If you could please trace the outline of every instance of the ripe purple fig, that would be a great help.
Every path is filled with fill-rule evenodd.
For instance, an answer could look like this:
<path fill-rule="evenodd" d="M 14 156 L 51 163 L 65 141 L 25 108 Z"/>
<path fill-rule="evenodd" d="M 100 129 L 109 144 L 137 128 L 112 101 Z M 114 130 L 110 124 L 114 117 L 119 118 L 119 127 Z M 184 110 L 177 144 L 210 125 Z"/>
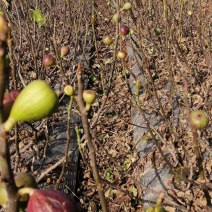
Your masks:
<path fill-rule="evenodd" d="M 193 111 L 190 113 L 189 120 L 191 127 L 193 127 L 195 129 L 202 129 L 206 128 L 209 122 L 209 118 L 207 114 L 202 110 L 196 110 L 194 111 Z"/>
<path fill-rule="evenodd" d="M 118 51 L 117 56 L 117 58 L 121 59 L 125 59 L 127 55 L 128 54 L 124 51 Z"/>
<path fill-rule="evenodd" d="M 61 58 L 69 54 L 69 50 L 70 51 L 68 46 L 64 46 L 62 47 L 61 48 Z"/>
<path fill-rule="evenodd" d="M 119 34 L 125 36 L 128 34 L 129 34 L 130 31 L 128 26 L 124 25 L 121 25 L 119 29 Z"/>
<path fill-rule="evenodd" d="M 70 197 L 65 194 L 58 191 L 52 190 L 40 190 L 28 188 L 22 188 L 24 189 L 19 189 L 18 193 L 22 196 L 22 195 L 29 194 L 30 196 L 27 207 L 26 211 L 29 212 L 77 212 L 79 211 L 78 207 L 74 200 Z"/>
<path fill-rule="evenodd" d="M 64 93 L 69 96 L 73 96 L 74 92 L 74 87 L 70 85 L 66 85 L 64 88 Z"/>
<path fill-rule="evenodd" d="M 94 91 L 90 90 L 84 90 L 83 93 L 83 99 L 86 103 L 86 108 L 85 106 L 86 111 L 89 111 L 91 104 L 95 101 L 96 97 L 96 93 Z"/>
<path fill-rule="evenodd" d="M 113 42 L 112 37 L 108 35 L 103 38 L 103 43 L 106 45 L 111 45 Z"/>
<path fill-rule="evenodd" d="M 50 54 L 48 54 L 44 56 L 43 59 L 43 64 L 45 67 L 49 67 L 55 64 L 55 58 Z"/>
<path fill-rule="evenodd" d="M 9 94 L 14 101 L 18 96 L 20 92 L 20 90 L 16 89 L 15 90 L 11 90 Z"/>

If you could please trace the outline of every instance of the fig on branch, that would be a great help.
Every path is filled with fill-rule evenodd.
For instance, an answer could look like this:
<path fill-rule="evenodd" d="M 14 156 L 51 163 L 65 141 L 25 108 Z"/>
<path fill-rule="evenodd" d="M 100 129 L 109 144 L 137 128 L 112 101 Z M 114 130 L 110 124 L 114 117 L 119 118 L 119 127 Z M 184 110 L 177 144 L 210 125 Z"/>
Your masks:
<path fill-rule="evenodd" d="M 57 109 L 59 104 L 58 97 L 54 91 L 45 81 L 39 80 L 35 80 L 25 87 L 20 93 L 14 103 L 10 113 L 9 117 L 5 123 L 4 122 L 4 127 L 6 131 L 10 131 L 13 126 L 13 125 L 19 121 L 29 121 L 38 120 L 46 117 L 51 115 Z"/>
<path fill-rule="evenodd" d="M 69 96 L 73 96 L 74 94 L 74 87 L 70 85 L 66 85 L 64 88 L 64 93 Z"/>
<path fill-rule="evenodd" d="M 108 35 L 103 38 L 103 43 L 106 45 L 111 45 L 113 42 L 112 37 Z"/>
<path fill-rule="evenodd" d="M 117 56 L 117 58 L 121 59 L 125 59 L 127 57 L 127 53 L 124 51 L 118 51 Z"/>
<path fill-rule="evenodd" d="M 52 190 L 39 190 L 28 188 L 22 188 L 24 189 L 19 189 L 18 193 L 22 196 L 22 195 L 29 194 L 30 196 L 27 207 L 26 211 L 29 212 L 56 212 L 78 212 L 79 210 L 76 203 L 75 202 L 71 197 L 69 197 L 65 194 L 58 191 Z"/>
<path fill-rule="evenodd" d="M 132 7 L 131 3 L 129 2 L 127 2 L 123 5 L 122 10 L 130 10 Z"/>
<path fill-rule="evenodd" d="M 121 17 L 119 16 L 118 18 L 118 13 L 115 13 L 112 18 L 112 22 L 115 23 L 116 23 L 121 21 Z"/>
<path fill-rule="evenodd" d="M 189 120 L 191 127 L 192 127 L 197 130 L 199 129 L 203 129 L 206 128 L 209 122 L 209 118 L 207 114 L 202 110 L 194 110 L 196 111 L 192 111 L 189 116 Z"/>
<path fill-rule="evenodd" d="M 84 90 L 83 93 L 83 100 L 85 101 L 86 105 L 85 107 L 86 111 L 89 111 L 91 104 L 95 101 L 96 97 L 96 93 L 94 91 L 90 90 Z"/>
<path fill-rule="evenodd" d="M 18 188 L 26 188 L 24 187 L 36 188 L 37 186 L 36 182 L 33 176 L 27 173 L 21 172 L 17 172 L 19 173 L 15 173 L 14 176 L 15 183 Z M 4 208 L 5 208 L 8 200 L 8 194 L 7 196 L 6 186 L 4 182 L 0 182 L 0 206 Z M 21 195 L 19 200 L 23 203 L 24 202 L 28 201 L 29 197 L 29 195 L 28 194 L 24 194 L 22 195 Z"/>
<path fill-rule="evenodd" d="M 44 56 L 43 59 L 43 64 L 45 67 L 49 67 L 55 64 L 55 58 L 50 54 L 48 54 Z"/>
<path fill-rule="evenodd" d="M 5 43 L 7 40 L 9 29 L 8 24 L 6 20 L 3 16 L 4 15 L 0 15 L 0 40 L 4 41 Z"/>
<path fill-rule="evenodd" d="M 124 25 L 121 25 L 119 29 L 119 34 L 125 36 L 128 34 L 129 34 L 130 31 L 128 26 Z"/>
<path fill-rule="evenodd" d="M 61 47 L 61 58 L 68 55 L 70 50 L 69 51 L 69 47 L 68 46 L 65 46 Z"/>

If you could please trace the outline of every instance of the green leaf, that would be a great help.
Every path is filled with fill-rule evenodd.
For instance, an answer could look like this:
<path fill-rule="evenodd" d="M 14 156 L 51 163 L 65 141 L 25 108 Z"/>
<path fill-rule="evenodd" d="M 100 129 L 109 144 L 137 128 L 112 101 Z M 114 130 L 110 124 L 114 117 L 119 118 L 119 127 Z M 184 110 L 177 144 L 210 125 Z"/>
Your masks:
<path fill-rule="evenodd" d="M 37 23 L 39 27 L 42 27 L 46 22 L 46 18 L 44 14 L 42 14 L 42 12 L 38 9 L 36 9 L 30 12 L 30 17 L 32 18 L 33 22 Z"/>

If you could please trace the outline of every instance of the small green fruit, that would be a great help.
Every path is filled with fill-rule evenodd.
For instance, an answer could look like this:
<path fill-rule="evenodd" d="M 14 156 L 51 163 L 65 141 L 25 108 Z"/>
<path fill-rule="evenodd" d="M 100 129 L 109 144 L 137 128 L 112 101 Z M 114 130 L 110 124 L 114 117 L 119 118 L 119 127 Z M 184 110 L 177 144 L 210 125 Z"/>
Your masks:
<path fill-rule="evenodd" d="M 119 15 L 119 18 L 117 13 L 115 13 L 112 18 L 112 22 L 115 23 L 120 22 L 121 21 L 121 17 Z"/>
<path fill-rule="evenodd" d="M 113 42 L 112 37 L 108 35 L 103 38 L 103 43 L 106 45 L 111 45 Z"/>
<path fill-rule="evenodd" d="M 61 58 L 69 54 L 69 47 L 68 46 L 65 46 L 61 47 Z"/>
<path fill-rule="evenodd" d="M 155 35 L 158 36 L 162 33 L 162 29 L 158 28 L 156 28 L 155 30 L 154 28 Z"/>
<path fill-rule="evenodd" d="M 189 121 L 191 125 L 194 129 L 202 129 L 206 128 L 209 122 L 209 118 L 207 114 L 202 110 L 196 110 L 191 112 L 189 117 Z"/>
<path fill-rule="evenodd" d="M 129 2 L 127 2 L 123 5 L 122 10 L 130 10 L 132 7 L 131 3 Z"/>
<path fill-rule="evenodd" d="M 11 110 L 10 115 L 8 119 L 4 124 L 5 130 L 7 131 L 11 130 L 11 129 L 16 122 L 21 121 L 29 121 L 38 120 L 46 117 L 51 115 L 57 109 L 59 104 L 58 97 L 54 91 L 45 81 L 39 80 L 35 80 L 25 87 L 20 93 L 15 101 Z"/>
<path fill-rule="evenodd" d="M 20 172 L 18 172 L 14 174 L 14 178 L 16 186 L 19 188 L 29 187 L 32 188 L 37 188 L 37 185 L 35 180 L 33 176 L 28 173 Z M 23 202 L 27 201 L 29 197 L 27 194 L 21 196 L 20 201 Z"/>
<path fill-rule="evenodd" d="M 69 96 L 73 96 L 74 92 L 74 90 L 73 86 L 69 85 L 66 85 L 64 88 L 64 93 Z"/>
<path fill-rule="evenodd" d="M 0 182 L 0 205 L 2 208 L 6 208 L 6 206 L 8 199 L 6 188 L 4 183 Z"/>
<path fill-rule="evenodd" d="M 121 59 L 125 59 L 127 55 L 128 54 L 124 51 L 118 51 L 117 56 L 117 58 Z"/>
<path fill-rule="evenodd" d="M 83 93 L 83 99 L 86 103 L 86 108 L 85 106 L 86 111 L 89 111 L 91 104 L 95 101 L 96 97 L 96 93 L 94 91 L 90 90 L 84 90 Z"/>
<path fill-rule="evenodd" d="M 154 212 L 154 207 L 152 206 L 147 207 L 144 211 L 145 212 Z"/>

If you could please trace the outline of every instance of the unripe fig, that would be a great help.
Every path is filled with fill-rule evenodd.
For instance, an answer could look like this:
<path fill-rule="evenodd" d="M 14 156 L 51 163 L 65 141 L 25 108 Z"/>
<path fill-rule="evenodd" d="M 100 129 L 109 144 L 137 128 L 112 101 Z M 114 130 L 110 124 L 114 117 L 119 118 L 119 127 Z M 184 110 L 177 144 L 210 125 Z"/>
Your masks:
<path fill-rule="evenodd" d="M 8 119 L 11 109 L 13 105 L 14 101 L 10 95 L 11 94 L 6 93 L 4 94 L 3 103 L 3 121 L 6 121 Z"/>
<path fill-rule="evenodd" d="M 121 25 L 119 30 L 119 34 L 125 36 L 128 34 L 129 34 L 130 31 L 128 26 L 124 25 Z"/>
<path fill-rule="evenodd" d="M 154 212 L 154 207 L 152 206 L 147 207 L 144 211 L 145 212 Z"/>
<path fill-rule="evenodd" d="M 108 35 L 103 38 L 103 43 L 106 45 L 111 45 L 113 42 L 112 37 Z"/>
<path fill-rule="evenodd" d="M 123 5 L 122 10 L 130 10 L 132 6 L 130 2 L 127 2 Z"/>
<path fill-rule="evenodd" d="M 121 59 L 125 59 L 127 55 L 128 54 L 124 51 L 118 51 L 117 56 L 117 58 Z"/>
<path fill-rule="evenodd" d="M 74 92 L 74 87 L 70 85 L 66 85 L 64 88 L 64 93 L 69 96 L 73 96 Z"/>
<path fill-rule="evenodd" d="M 96 97 L 96 93 L 94 91 L 90 90 L 84 90 L 83 93 L 83 99 L 86 103 L 85 109 L 87 110 L 85 111 L 89 111 L 91 104 L 95 101 Z"/>
<path fill-rule="evenodd" d="M 4 41 L 5 43 L 7 40 L 7 38 L 9 29 L 8 24 L 5 18 L 1 15 L 0 16 L 0 40 Z"/>
<path fill-rule="evenodd" d="M 209 122 L 209 118 L 207 114 L 202 110 L 194 110 L 196 111 L 192 111 L 189 116 L 189 120 L 191 127 L 193 127 L 195 129 L 202 129 L 206 128 Z"/>
<path fill-rule="evenodd" d="M 19 190 L 19 194 L 21 195 L 25 194 L 29 194 L 30 196 L 27 207 L 26 211 L 29 212 L 42 212 L 46 211 L 51 212 L 78 212 L 79 210 L 74 200 L 70 197 L 69 197 L 65 194 L 58 191 L 52 190 L 39 190 L 27 188 L 24 188 Z"/>
<path fill-rule="evenodd" d="M 0 182 L 0 206 L 3 208 L 5 208 L 7 203 L 8 199 L 6 188 L 4 183 L 2 182 Z"/>
<path fill-rule="evenodd" d="M 15 101 L 11 110 L 10 115 L 8 119 L 4 124 L 4 127 L 6 131 L 12 130 L 11 129 L 16 122 L 21 121 L 29 121 L 38 120 L 46 117 L 52 114 L 58 108 L 59 100 L 58 102 L 58 97 L 54 91 L 45 81 L 39 80 L 35 80 L 25 87 L 20 93 Z"/>
<path fill-rule="evenodd" d="M 37 185 L 35 180 L 33 176 L 28 173 L 20 172 L 18 172 L 14 174 L 14 178 L 16 186 L 19 188 L 29 187 L 32 188 L 37 188 Z M 23 202 L 27 201 L 29 198 L 28 194 L 25 194 L 20 197 L 20 201 Z"/>
<path fill-rule="evenodd" d="M 158 36 L 162 33 L 162 29 L 158 28 L 157 27 L 154 31 L 156 35 L 157 36 Z"/>
<path fill-rule="evenodd" d="M 135 33 L 134 29 L 131 28 L 130 31 L 130 35 L 133 35 Z"/>
<path fill-rule="evenodd" d="M 49 67 L 55 64 L 55 58 L 50 54 L 48 54 L 44 56 L 43 59 L 43 64 L 45 67 Z"/>
<path fill-rule="evenodd" d="M 112 22 L 115 23 L 120 22 L 121 21 L 121 17 L 119 15 L 119 18 L 117 13 L 115 13 L 112 18 Z"/>
<path fill-rule="evenodd" d="M 61 58 L 69 54 L 69 50 L 70 51 L 68 46 L 64 46 L 62 47 L 61 48 Z"/>
<path fill-rule="evenodd" d="M 20 92 L 20 90 L 16 89 L 12 90 L 11 90 L 9 94 L 12 99 L 15 100 L 18 96 Z"/>

